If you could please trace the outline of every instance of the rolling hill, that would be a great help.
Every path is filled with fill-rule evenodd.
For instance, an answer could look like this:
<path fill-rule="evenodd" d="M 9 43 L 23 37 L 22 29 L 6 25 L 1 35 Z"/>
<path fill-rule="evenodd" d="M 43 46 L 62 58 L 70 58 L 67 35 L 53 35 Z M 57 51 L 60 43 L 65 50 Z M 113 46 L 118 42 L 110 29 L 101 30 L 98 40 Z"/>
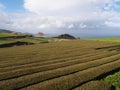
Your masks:
<path fill-rule="evenodd" d="M 13 31 L 2 29 L 0 29 L 0 33 L 12 33 Z"/>

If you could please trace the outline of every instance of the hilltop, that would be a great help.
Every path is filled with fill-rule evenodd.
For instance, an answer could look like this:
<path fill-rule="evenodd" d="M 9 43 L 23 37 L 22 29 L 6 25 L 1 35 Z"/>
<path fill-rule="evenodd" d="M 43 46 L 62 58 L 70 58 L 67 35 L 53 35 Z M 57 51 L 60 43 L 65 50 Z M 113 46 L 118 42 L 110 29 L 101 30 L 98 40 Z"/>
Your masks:
<path fill-rule="evenodd" d="M 64 34 L 60 35 L 54 38 L 63 39 L 77 39 L 73 36 L 68 34 Z"/>
<path fill-rule="evenodd" d="M 0 29 L 0 33 L 12 33 L 13 31 L 8 30 L 4 29 Z"/>

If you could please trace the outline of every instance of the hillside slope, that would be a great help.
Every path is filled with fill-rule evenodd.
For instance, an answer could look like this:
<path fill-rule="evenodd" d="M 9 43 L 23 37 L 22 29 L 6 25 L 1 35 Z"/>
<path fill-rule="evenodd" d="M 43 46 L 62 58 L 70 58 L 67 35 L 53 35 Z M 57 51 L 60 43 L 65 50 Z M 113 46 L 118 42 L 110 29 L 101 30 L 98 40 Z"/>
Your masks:
<path fill-rule="evenodd" d="M 12 31 L 3 29 L 0 29 L 0 33 L 12 33 Z"/>

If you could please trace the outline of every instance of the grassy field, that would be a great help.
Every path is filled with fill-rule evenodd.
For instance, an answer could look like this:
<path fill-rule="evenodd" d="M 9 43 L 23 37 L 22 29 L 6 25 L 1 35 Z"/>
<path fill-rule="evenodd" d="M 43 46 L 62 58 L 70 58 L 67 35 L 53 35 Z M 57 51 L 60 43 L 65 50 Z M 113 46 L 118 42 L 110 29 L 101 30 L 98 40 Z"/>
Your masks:
<path fill-rule="evenodd" d="M 119 47 L 120 43 L 105 42 L 93 41 L 75 40 L 69 41 L 71 40 L 68 41 L 56 42 L 49 43 L 24 46 L 7 48 L 1 48 L 0 51 L 0 90 L 18 90 L 16 89 L 25 90 L 70 90 L 78 88 L 83 84 L 92 80 L 96 80 L 96 78 L 103 79 L 98 76 L 100 76 L 117 69 L 120 69 L 120 51 Z M 105 87 L 109 87 L 105 84 L 105 86 L 103 85 Z"/>
<path fill-rule="evenodd" d="M 5 37 L 18 36 L 23 36 L 25 34 L 18 35 L 11 33 L 0 33 L 0 38 Z"/>
<path fill-rule="evenodd" d="M 29 37 L 21 38 L 13 38 L 14 36 L 18 37 L 16 36 L 24 36 L 24 34 L 18 35 L 11 33 L 0 33 L 0 45 L 5 44 L 7 44 L 19 41 L 24 42 L 32 43 L 37 44 L 44 42 L 54 41 L 56 39 L 50 38 L 46 38 L 48 37 L 42 38 Z M 9 38 L 10 36 L 12 38 Z M 6 38 L 7 36 L 8 38 Z M 4 38 L 4 39 L 3 40 L 3 38 Z"/>
<path fill-rule="evenodd" d="M 7 33 L 0 33 L 0 37 L 5 37 L 16 36 L 15 34 Z"/>
<path fill-rule="evenodd" d="M 27 38 L 15 39 L 9 39 L 12 41 L 16 41 L 29 42 L 31 43 L 38 44 L 42 42 L 54 41 L 54 39 L 53 38 L 49 38 L 45 37 L 45 38 L 40 37 L 38 38 L 33 37 L 29 37 Z M 4 41 L 6 41 L 5 39 Z"/>
<path fill-rule="evenodd" d="M 112 37 L 114 38 L 96 38 L 86 39 L 89 40 L 93 40 L 98 41 L 102 41 L 115 42 L 120 42 L 120 37 L 116 38 Z"/>
<path fill-rule="evenodd" d="M 33 43 L 38 44 L 42 42 L 47 42 L 56 40 L 53 38 L 49 38 L 45 37 L 47 38 L 28 38 L 18 39 L 16 39 L 20 41 Z"/>
<path fill-rule="evenodd" d="M 28 36 L 28 38 L 14 39 L 1 39 L 0 41 L 0 45 L 4 44 L 8 44 L 13 42 L 17 42 L 18 41 L 31 43 L 36 44 L 47 42 L 51 42 L 57 40 L 53 38 L 31 38 L 33 37 L 29 38 Z"/>
<path fill-rule="evenodd" d="M 5 44 L 15 42 L 15 40 L 0 40 L 0 45 L 3 44 Z"/>

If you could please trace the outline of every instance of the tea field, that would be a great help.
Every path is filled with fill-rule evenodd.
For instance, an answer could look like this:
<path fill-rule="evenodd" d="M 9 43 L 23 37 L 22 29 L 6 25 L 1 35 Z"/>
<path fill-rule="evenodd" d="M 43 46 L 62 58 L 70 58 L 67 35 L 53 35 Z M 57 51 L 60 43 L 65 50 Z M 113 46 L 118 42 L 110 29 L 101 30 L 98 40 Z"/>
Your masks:
<path fill-rule="evenodd" d="M 6 48 L 0 48 L 0 90 L 111 90 L 112 87 L 110 83 L 104 82 L 100 80 L 120 70 L 120 43 L 94 41 L 84 40 L 69 40 L 67 41 L 63 41 L 59 42 L 59 41 L 47 43 L 38 44 L 34 45 L 22 46 L 16 47 L 18 46 Z M 94 89 L 90 89 L 90 87 L 94 87 Z M 118 83 L 120 78 L 118 76 Z M 101 89 L 99 88 L 101 85 Z"/>

